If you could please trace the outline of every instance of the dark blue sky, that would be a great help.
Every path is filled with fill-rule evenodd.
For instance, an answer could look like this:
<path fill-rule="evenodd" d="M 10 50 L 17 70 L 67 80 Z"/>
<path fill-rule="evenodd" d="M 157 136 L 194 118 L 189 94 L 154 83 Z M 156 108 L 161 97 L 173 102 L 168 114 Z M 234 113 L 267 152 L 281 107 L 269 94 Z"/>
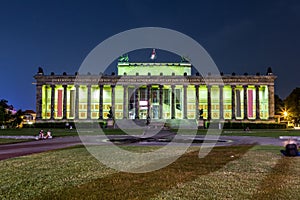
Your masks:
<path fill-rule="evenodd" d="M 263 1 L 254 0 L 244 1 L 220 1 L 216 0 L 208 1 L 145 0 L 103 1 L 63 1 L 1 0 L 0 5 L 0 66 L 1 70 L 0 89 L 1 93 L 0 98 L 6 99 L 17 109 L 35 109 L 35 88 L 33 76 L 37 71 L 38 67 L 42 66 L 46 74 L 53 72 L 61 75 L 63 71 L 72 74 L 77 71 L 83 60 L 93 48 L 110 36 L 129 29 L 140 27 L 162 27 L 177 30 L 191 37 L 197 41 L 206 49 L 222 72 L 230 74 L 234 72 L 238 74 L 248 73 L 253 75 L 257 72 L 264 74 L 269 65 L 277 76 L 275 91 L 284 99 L 294 88 L 300 86 L 300 38 L 300 1 L 290 1 L 283 0 Z"/>

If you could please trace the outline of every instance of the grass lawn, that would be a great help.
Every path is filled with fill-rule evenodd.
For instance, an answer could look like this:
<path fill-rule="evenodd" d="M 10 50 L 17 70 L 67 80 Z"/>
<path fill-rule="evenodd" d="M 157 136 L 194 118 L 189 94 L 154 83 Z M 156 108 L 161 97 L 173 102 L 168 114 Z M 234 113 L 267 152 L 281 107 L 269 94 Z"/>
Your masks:
<path fill-rule="evenodd" d="M 31 141 L 33 140 L 21 139 L 12 139 L 0 138 L 0 145 L 3 144 L 10 144 L 24 142 Z"/>
<path fill-rule="evenodd" d="M 21 129 L 8 129 L 0 130 L 0 135 L 15 136 L 21 135 L 30 136 L 35 136 L 39 134 L 40 129 L 36 128 L 23 128 Z M 78 135 L 77 130 L 75 129 L 70 130 L 68 129 L 62 129 L 56 128 L 54 129 L 50 129 L 54 137 L 61 136 L 74 136 Z M 126 134 L 125 132 L 120 129 L 102 129 L 105 134 L 108 135 L 122 135 Z M 85 130 L 88 131 L 85 133 L 89 135 L 92 134 L 99 134 L 99 129 L 95 128 L 90 128 Z M 143 131 L 142 129 L 133 129 L 128 131 L 130 131 L 130 134 L 140 135 L 144 132 Z M 49 129 L 44 129 L 44 132 L 48 130 Z M 83 131 L 86 129 L 82 129 L 80 129 Z"/>
<path fill-rule="evenodd" d="M 37 136 L 40 130 L 39 128 L 24 128 L 20 129 L 6 129 L 0 130 L 0 135 L 15 136 L 23 135 L 24 136 Z M 78 135 L 76 130 L 75 129 L 71 130 L 67 129 L 61 129 L 55 128 L 57 129 L 51 129 L 53 137 L 54 136 L 71 136 Z M 43 131 L 47 131 L 47 129 L 46 129 Z"/>
<path fill-rule="evenodd" d="M 256 129 L 248 131 L 238 130 L 233 130 L 223 129 L 221 135 L 226 136 L 249 136 L 268 137 L 273 137 L 277 138 L 280 136 L 300 136 L 300 130 L 288 129 L 280 130 L 282 129 Z M 207 130 L 198 130 L 197 133 L 197 135 L 205 135 L 207 132 Z M 217 133 L 219 131 L 211 129 L 211 134 Z"/>
<path fill-rule="evenodd" d="M 300 136 L 300 130 L 288 129 L 256 129 L 249 131 L 238 130 L 234 129 L 232 130 L 224 129 L 222 131 L 222 135 L 233 136 L 253 136 L 268 137 L 291 136 Z M 20 135 L 33 136 L 38 135 L 40 129 L 36 128 L 24 128 L 22 129 L 8 129 L 0 130 L 0 135 Z M 74 136 L 78 135 L 76 129 L 68 130 L 70 129 L 60 129 L 51 129 L 53 136 Z M 106 135 L 122 135 L 127 134 L 120 129 L 102 129 Z M 135 129 L 131 130 L 127 130 L 131 134 L 140 135 L 143 133 L 143 129 Z M 87 129 L 87 134 L 99 134 L 99 129 Z M 197 135 L 205 135 L 208 131 L 201 129 L 197 131 Z M 191 130 L 182 130 L 179 134 L 190 134 Z M 211 129 L 211 135 L 219 131 L 217 130 Z M 175 130 L 171 130 L 176 133 L 178 131 L 174 129 Z"/>
<path fill-rule="evenodd" d="M 245 146 L 215 147 L 206 158 L 198 159 L 197 147 L 193 147 L 184 155 L 167 167 L 153 172 L 136 174 L 115 171 L 106 167 L 89 154 L 82 145 L 61 150 L 52 151 L 0 161 L 0 199 L 299 199 L 300 183 L 300 169 L 300 158 L 294 158 L 282 157 L 279 153 L 281 147 L 269 146 Z M 160 147 L 123 147 L 131 150 L 145 152 Z"/>

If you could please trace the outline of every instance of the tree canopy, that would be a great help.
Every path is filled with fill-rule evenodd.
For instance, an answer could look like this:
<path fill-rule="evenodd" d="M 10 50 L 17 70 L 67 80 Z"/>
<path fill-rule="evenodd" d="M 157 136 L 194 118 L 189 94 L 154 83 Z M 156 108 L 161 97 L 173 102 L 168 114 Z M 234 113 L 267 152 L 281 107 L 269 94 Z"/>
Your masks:
<path fill-rule="evenodd" d="M 294 123 L 298 124 L 300 121 L 300 88 L 296 87 L 291 93 L 284 101 L 285 106 L 288 112 L 289 116 Z"/>
<path fill-rule="evenodd" d="M 285 104 L 284 106 L 284 101 L 277 95 L 275 95 L 275 114 L 277 115 L 281 115 L 283 110 L 284 110 Z"/>
<path fill-rule="evenodd" d="M 11 114 L 10 110 L 11 106 L 9 104 L 8 106 L 8 101 L 4 99 L 1 99 L 0 102 L 0 123 L 3 124 L 7 122 L 10 118 Z"/>
<path fill-rule="evenodd" d="M 18 126 L 22 121 L 22 117 L 23 113 L 22 110 L 18 110 L 18 111 L 13 113 L 14 108 L 13 106 L 8 104 L 8 101 L 4 99 L 1 99 L 0 102 L 0 125 L 9 125 L 13 127 L 18 127 Z"/>

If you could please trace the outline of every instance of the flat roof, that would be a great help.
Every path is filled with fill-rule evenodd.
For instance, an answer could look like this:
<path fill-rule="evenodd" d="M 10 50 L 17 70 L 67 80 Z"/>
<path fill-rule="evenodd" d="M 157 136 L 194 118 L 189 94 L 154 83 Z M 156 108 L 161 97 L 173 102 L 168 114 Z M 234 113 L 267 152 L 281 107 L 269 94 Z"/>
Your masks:
<path fill-rule="evenodd" d="M 150 63 L 134 62 L 120 62 L 119 61 L 118 66 L 191 66 L 191 63 L 173 63 L 169 62 L 163 63 Z"/>

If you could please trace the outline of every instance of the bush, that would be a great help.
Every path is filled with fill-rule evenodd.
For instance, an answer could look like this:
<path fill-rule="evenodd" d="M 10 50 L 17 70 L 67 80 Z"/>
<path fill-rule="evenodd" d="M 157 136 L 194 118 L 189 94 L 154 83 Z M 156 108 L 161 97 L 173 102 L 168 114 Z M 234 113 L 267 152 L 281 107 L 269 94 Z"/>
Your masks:
<path fill-rule="evenodd" d="M 69 125 L 68 127 L 66 126 L 66 122 L 43 122 L 35 123 L 35 127 L 38 128 L 44 129 L 49 128 L 68 128 L 71 126 L 74 128 L 76 128 L 76 124 L 78 126 L 80 126 L 80 128 L 97 128 L 100 124 L 100 127 L 105 127 L 106 125 L 106 121 L 102 121 L 98 122 L 80 122 L 76 123 L 74 122 L 69 122 L 68 121 Z"/>

